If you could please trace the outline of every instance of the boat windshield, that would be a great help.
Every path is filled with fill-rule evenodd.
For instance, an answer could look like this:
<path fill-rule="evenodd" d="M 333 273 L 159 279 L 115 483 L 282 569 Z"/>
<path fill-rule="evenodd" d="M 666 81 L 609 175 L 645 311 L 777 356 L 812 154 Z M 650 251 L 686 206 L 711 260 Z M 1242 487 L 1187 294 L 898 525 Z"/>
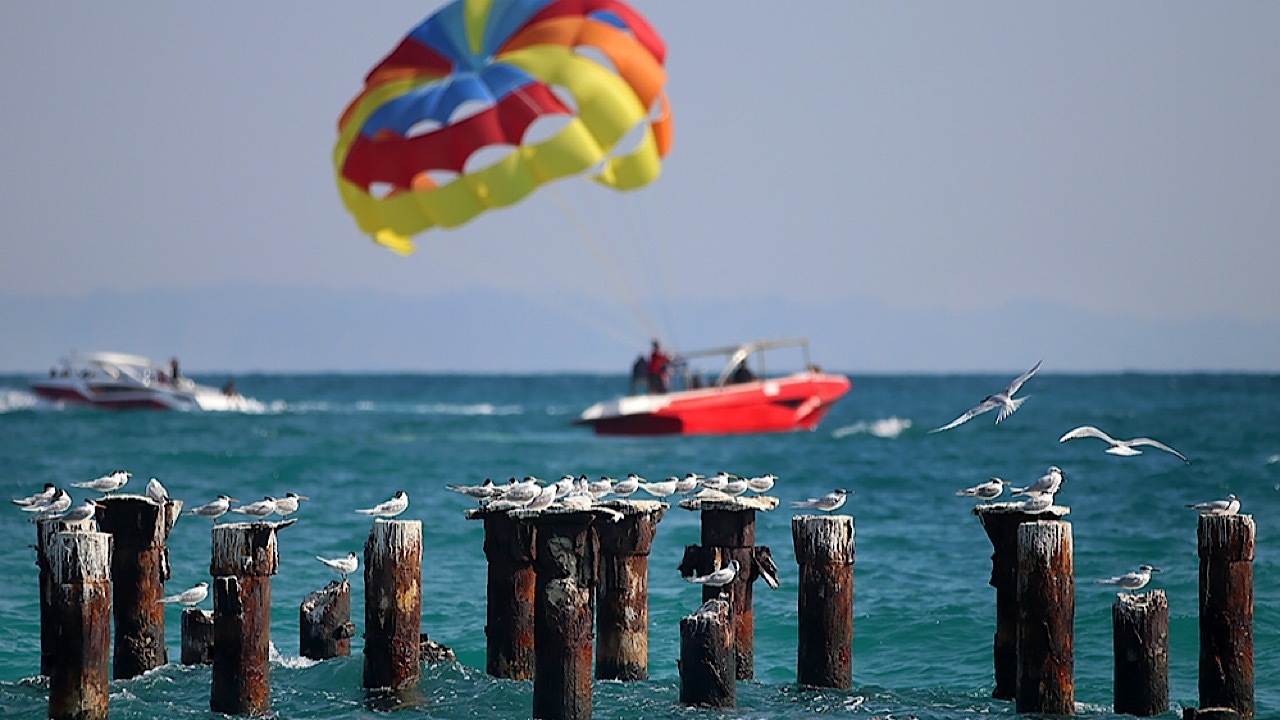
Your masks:
<path fill-rule="evenodd" d="M 795 374 L 816 372 L 817 368 L 810 363 L 807 340 L 802 339 L 764 341 L 679 353 L 671 360 L 669 386 L 670 391 L 715 388 Z"/>

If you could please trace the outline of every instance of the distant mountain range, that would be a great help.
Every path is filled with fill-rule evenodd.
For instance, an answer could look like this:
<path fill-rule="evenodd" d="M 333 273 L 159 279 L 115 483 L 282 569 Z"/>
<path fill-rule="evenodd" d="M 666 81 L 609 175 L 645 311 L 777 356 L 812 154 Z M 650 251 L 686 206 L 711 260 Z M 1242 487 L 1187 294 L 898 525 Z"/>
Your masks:
<path fill-rule="evenodd" d="M 572 371 L 624 373 L 649 341 L 642 325 L 622 308 L 560 292 L 540 295 L 471 292 L 411 297 L 378 292 L 256 287 L 223 287 L 208 289 L 99 292 L 75 299 L 0 295 L 0 372 L 41 372 L 70 350 L 113 350 L 143 354 L 161 360 L 177 355 L 188 372 L 391 371 L 515 373 Z M 667 303 L 658 319 L 671 328 L 662 338 L 677 349 L 689 350 L 766 338 L 809 337 L 813 360 L 828 369 L 857 373 L 1020 372 L 1043 358 L 1045 372 L 1171 371 L 1280 371 L 1280 326 L 1228 317 L 1193 318 L 1160 322 L 1115 315 L 1104 316 L 1046 303 L 1008 305 L 981 311 L 925 311 L 893 307 L 869 298 L 815 306 L 767 298 L 745 300 Z"/>

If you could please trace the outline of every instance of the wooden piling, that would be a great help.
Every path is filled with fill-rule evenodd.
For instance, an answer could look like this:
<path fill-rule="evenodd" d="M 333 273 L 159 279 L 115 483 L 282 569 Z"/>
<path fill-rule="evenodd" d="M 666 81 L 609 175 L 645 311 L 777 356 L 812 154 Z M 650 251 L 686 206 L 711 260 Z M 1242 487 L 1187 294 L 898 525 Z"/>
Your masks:
<path fill-rule="evenodd" d="M 615 522 L 599 522 L 594 525 L 599 544 L 599 569 L 596 624 L 597 638 L 595 678 L 605 680 L 639 681 L 648 679 L 648 559 L 658 523 L 669 506 L 661 501 L 615 500 L 603 504 L 623 514 L 623 518 Z"/>
<path fill-rule="evenodd" d="M 802 685 L 847 689 L 852 688 L 853 568 L 855 558 L 853 517 L 848 515 L 800 515 L 792 517 L 792 530 L 796 559 L 799 565 L 797 682 Z"/>
<path fill-rule="evenodd" d="M 108 683 L 111 599 L 110 595 L 112 539 L 109 534 L 94 532 L 57 532 L 47 538 L 46 557 L 51 575 L 50 637 L 53 644 L 50 658 L 48 716 L 53 720 L 105 720 L 108 716 Z"/>
<path fill-rule="evenodd" d="M 1253 645 L 1253 566 L 1256 531 L 1255 523 L 1250 515 L 1217 516 L 1201 515 L 1198 526 L 1199 570 L 1199 700 L 1202 707 L 1233 708 L 1246 720 L 1255 715 Z"/>
<path fill-rule="evenodd" d="M 588 720 L 592 713 L 592 650 L 593 597 L 596 580 L 597 538 L 591 527 L 596 518 L 596 511 L 550 509 L 541 511 L 514 511 L 516 518 L 535 526 L 535 668 L 533 680 L 533 717 L 545 720 Z"/>
<path fill-rule="evenodd" d="M 972 511 L 977 515 L 993 547 L 991 577 L 989 583 L 996 591 L 996 629 L 993 640 L 994 687 L 991 696 L 997 699 L 1014 700 L 1016 696 L 1017 656 L 1017 632 L 1018 609 L 1017 598 L 1018 528 L 1020 524 L 1045 520 L 1059 520 L 1071 511 L 1065 506 L 1053 506 L 1040 513 L 1026 513 L 1019 502 L 977 504 Z"/>
<path fill-rule="evenodd" d="M 171 500 L 161 506 L 142 495 L 115 495 L 102 498 L 97 515 L 100 530 L 113 535 L 112 585 L 115 628 L 115 642 L 112 669 L 114 679 L 129 679 L 168 663 L 164 632 L 164 605 L 159 602 L 164 593 L 164 584 L 170 577 L 166 540 L 181 511 L 182 502 Z"/>
<path fill-rule="evenodd" d="M 354 633 L 354 626 L 350 619 L 351 613 L 351 586 L 347 579 L 332 581 L 322 589 L 308 594 L 300 605 L 299 644 L 299 656 L 317 660 L 350 656 L 350 640 Z"/>
<path fill-rule="evenodd" d="M 766 574 L 758 561 L 769 554 L 768 548 L 755 546 L 756 511 L 776 509 L 779 499 L 767 496 L 734 497 L 728 500 L 706 500 L 688 498 L 680 502 L 680 507 L 701 512 L 701 546 L 690 546 L 681 565 L 682 574 L 693 572 L 704 574 L 737 559 L 739 566 L 738 574 L 728 588 L 734 633 L 737 680 L 754 678 L 754 648 L 753 584 L 757 576 L 772 580 L 772 560 Z M 721 588 L 703 587 L 703 601 L 720 596 Z"/>
<path fill-rule="evenodd" d="M 680 680 L 679 698 L 681 703 L 687 705 L 727 708 L 736 707 L 736 654 L 730 605 L 726 600 L 710 600 L 692 614 L 680 619 L 680 654 L 678 663 Z"/>
<path fill-rule="evenodd" d="M 1070 523 L 1053 520 L 1027 523 L 1018 526 L 1018 595 L 1016 712 L 1069 715 L 1074 713 L 1074 675 L 1073 642 L 1074 604 L 1073 541 Z"/>
<path fill-rule="evenodd" d="M 486 673 L 494 677 L 524 681 L 533 677 L 535 661 L 534 630 L 534 603 L 535 573 L 532 560 L 535 530 L 532 525 L 520 522 L 503 511 L 490 512 L 482 507 L 465 512 L 466 519 L 482 519 L 484 526 L 484 551 L 487 563 L 486 606 Z"/>
<path fill-rule="evenodd" d="M 1162 714 L 1169 709 L 1168 669 L 1168 603 L 1163 589 L 1137 594 L 1119 593 L 1113 606 L 1114 687 L 1114 709 L 1116 713 L 1145 717 Z"/>
<path fill-rule="evenodd" d="M 422 523 L 418 520 L 398 520 L 376 519 L 373 524 L 364 548 L 365 616 L 365 632 L 363 684 L 366 689 L 388 689 L 396 693 L 410 690 L 418 684 L 420 672 Z"/>
<path fill-rule="evenodd" d="M 180 660 L 183 665 L 213 665 L 214 629 L 214 616 L 212 612 L 193 607 L 183 609 L 181 616 L 181 633 Z"/>
<path fill-rule="evenodd" d="M 212 558 L 210 573 L 213 577 L 214 636 L 210 709 L 215 712 L 237 715 L 266 715 L 270 707 L 269 671 L 271 578 L 278 570 L 276 524 L 256 522 L 214 525 L 212 529 Z"/>

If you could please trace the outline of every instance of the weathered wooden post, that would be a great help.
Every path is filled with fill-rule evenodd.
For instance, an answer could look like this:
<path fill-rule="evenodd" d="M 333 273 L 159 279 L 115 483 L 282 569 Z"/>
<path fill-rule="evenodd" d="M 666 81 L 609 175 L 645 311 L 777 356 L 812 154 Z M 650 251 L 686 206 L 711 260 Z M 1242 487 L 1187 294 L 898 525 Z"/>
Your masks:
<path fill-rule="evenodd" d="M 1027 513 L 1020 502 L 977 504 L 972 511 L 979 519 L 993 547 L 991 577 L 989 583 L 996 591 L 996 630 L 993 641 L 994 683 L 993 698 L 1013 701 L 1016 696 L 1018 607 L 1017 600 L 1018 526 L 1024 523 L 1045 520 L 1059 520 L 1070 512 L 1069 508 L 1055 505 L 1040 513 Z"/>
<path fill-rule="evenodd" d="M 54 720 L 105 720 L 108 716 L 108 677 L 110 642 L 111 535 L 104 532 L 56 532 L 47 537 L 46 557 L 51 575 L 50 637 L 52 653 L 50 657 L 48 717 Z"/>
<path fill-rule="evenodd" d="M 726 600 L 709 600 L 694 613 L 680 619 L 680 653 L 679 662 L 680 688 L 679 695 L 681 704 L 714 707 L 736 707 L 736 655 L 730 606 Z"/>
<path fill-rule="evenodd" d="M 593 525 L 599 540 L 599 586 L 596 617 L 597 637 L 596 678 L 630 681 L 648 680 L 648 559 L 658 523 L 669 506 L 665 503 L 651 500 L 614 500 L 603 504 L 621 513 L 623 517 L 615 522 L 600 522 Z"/>
<path fill-rule="evenodd" d="M 181 512 L 182 502 L 173 500 L 159 504 L 142 495 L 113 495 L 99 499 L 98 522 L 101 530 L 113 535 L 113 606 L 115 625 L 115 644 L 112 670 L 114 679 L 129 679 L 168 663 L 164 632 L 164 606 L 159 601 L 164 593 L 164 584 L 170 577 L 166 540 Z"/>
<path fill-rule="evenodd" d="M 38 569 L 40 644 L 40 675 L 48 677 L 52 666 L 54 653 L 52 604 L 54 589 L 48 554 L 52 547 L 52 536 L 63 528 L 57 519 L 41 518 L 32 518 L 37 530 L 36 561 Z"/>
<path fill-rule="evenodd" d="M 181 629 L 180 660 L 183 665 L 211 665 L 213 661 L 214 631 L 214 616 L 212 612 L 193 607 L 183 609 L 181 616 Z"/>
<path fill-rule="evenodd" d="M 853 569 L 855 558 L 853 517 L 849 515 L 797 515 L 792 518 L 792 530 L 796 559 L 799 565 L 797 682 L 802 685 L 847 689 L 852 687 Z"/>
<path fill-rule="evenodd" d="M 532 525 L 517 520 L 504 511 L 489 511 L 483 507 L 465 511 L 466 519 L 482 519 L 484 524 L 484 552 L 487 560 L 486 613 L 486 673 L 494 677 L 524 681 L 533 677 L 535 658 L 534 635 L 534 601 L 535 573 L 532 561 L 535 531 Z"/>
<path fill-rule="evenodd" d="M 1074 711 L 1074 670 L 1073 637 L 1074 605 L 1073 542 L 1070 523 L 1052 520 L 1027 523 L 1018 526 L 1018 596 L 1016 710 L 1020 713 L 1071 715 Z"/>
<path fill-rule="evenodd" d="M 1145 717 L 1161 714 L 1169 710 L 1168 669 L 1168 603 L 1163 589 L 1137 594 L 1119 593 L 1113 606 L 1114 686 L 1114 709 L 1116 713 Z"/>
<path fill-rule="evenodd" d="M 414 688 L 419 680 L 420 672 L 422 523 L 418 520 L 390 520 L 381 518 L 374 521 L 364 549 L 365 615 L 365 632 L 363 684 L 366 689 L 388 689 L 397 694 Z"/>
<path fill-rule="evenodd" d="M 553 508 L 540 511 L 512 511 L 516 519 L 535 525 L 535 599 L 534 603 L 535 669 L 533 680 L 533 717 L 545 720 L 587 720 L 592 715 L 592 643 L 593 597 L 596 580 L 597 538 L 591 527 L 599 512 Z"/>
<path fill-rule="evenodd" d="M 332 581 L 322 589 L 308 594 L 300 605 L 299 614 L 299 654 L 310 659 L 321 660 L 350 655 L 350 638 L 354 636 L 354 626 L 350 619 L 351 613 L 351 583 L 345 579 Z"/>
<path fill-rule="evenodd" d="M 751 679 L 754 675 L 754 649 L 753 583 L 758 576 L 776 589 L 776 569 L 768 547 L 755 545 L 755 511 L 767 511 L 778 507 L 778 498 L 765 496 L 713 499 L 687 498 L 679 502 L 679 507 L 701 512 L 701 546 L 688 546 L 680 567 L 681 575 L 704 574 L 718 569 L 716 562 L 726 564 L 733 560 L 739 563 L 738 573 L 730 586 L 730 612 L 734 627 L 734 633 L 737 679 Z M 719 596 L 721 588 L 703 587 L 703 601 Z"/>
<path fill-rule="evenodd" d="M 269 671 L 271 578 L 279 569 L 276 530 L 294 521 L 277 524 L 258 522 L 214 525 L 212 529 L 212 556 L 214 636 L 210 707 L 212 711 L 237 715 L 266 715 L 270 707 Z"/>
<path fill-rule="evenodd" d="M 1202 707 L 1231 708 L 1247 719 L 1255 715 L 1253 645 L 1253 566 L 1256 531 L 1255 523 L 1250 515 L 1201 515 L 1198 524 L 1199 572 L 1199 700 Z"/>

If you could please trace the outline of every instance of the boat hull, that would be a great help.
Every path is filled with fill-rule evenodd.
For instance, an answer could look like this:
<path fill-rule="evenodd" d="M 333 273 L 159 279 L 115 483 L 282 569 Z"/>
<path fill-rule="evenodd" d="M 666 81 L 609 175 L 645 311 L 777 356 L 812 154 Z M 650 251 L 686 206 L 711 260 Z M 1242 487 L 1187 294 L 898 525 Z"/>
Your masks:
<path fill-rule="evenodd" d="M 815 429 L 830 407 L 850 389 L 850 380 L 840 375 L 802 374 L 794 376 L 704 389 L 626 397 L 594 405 L 583 412 L 576 423 L 591 426 L 597 435 L 654 436 L 659 435 L 707 435 L 788 432 Z"/>

